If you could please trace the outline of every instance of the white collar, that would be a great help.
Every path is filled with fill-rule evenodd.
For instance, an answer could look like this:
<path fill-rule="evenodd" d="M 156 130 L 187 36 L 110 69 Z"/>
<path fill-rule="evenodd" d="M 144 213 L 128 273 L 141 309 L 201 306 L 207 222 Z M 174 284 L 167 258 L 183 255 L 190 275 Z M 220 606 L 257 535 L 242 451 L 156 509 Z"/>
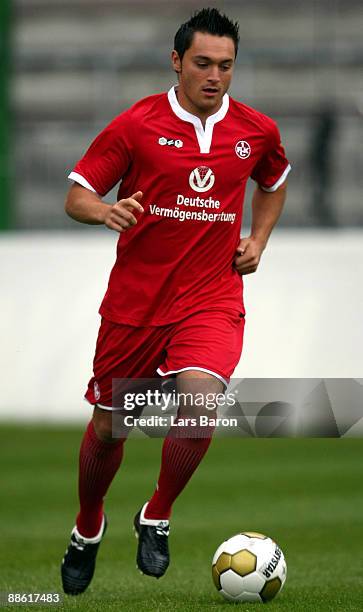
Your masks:
<path fill-rule="evenodd" d="M 207 117 L 204 129 L 200 118 L 187 111 L 180 105 L 176 95 L 175 86 L 173 86 L 168 92 L 168 99 L 171 107 L 176 116 L 178 116 L 181 120 L 186 121 L 194 125 L 200 148 L 200 153 L 209 153 L 212 139 L 214 125 L 225 117 L 229 108 L 229 98 L 228 94 L 224 94 L 221 107 L 216 113 Z"/>

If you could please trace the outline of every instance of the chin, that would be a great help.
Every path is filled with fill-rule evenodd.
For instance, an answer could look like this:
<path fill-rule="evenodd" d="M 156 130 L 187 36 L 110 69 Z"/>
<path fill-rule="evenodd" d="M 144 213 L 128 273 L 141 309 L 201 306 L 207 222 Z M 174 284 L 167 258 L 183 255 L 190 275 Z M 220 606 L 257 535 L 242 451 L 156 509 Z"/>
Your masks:
<path fill-rule="evenodd" d="M 215 107 L 219 107 L 222 103 L 222 98 L 217 98 L 219 99 L 202 100 L 204 101 L 200 104 L 200 108 L 205 109 L 203 110 L 208 110 Z"/>

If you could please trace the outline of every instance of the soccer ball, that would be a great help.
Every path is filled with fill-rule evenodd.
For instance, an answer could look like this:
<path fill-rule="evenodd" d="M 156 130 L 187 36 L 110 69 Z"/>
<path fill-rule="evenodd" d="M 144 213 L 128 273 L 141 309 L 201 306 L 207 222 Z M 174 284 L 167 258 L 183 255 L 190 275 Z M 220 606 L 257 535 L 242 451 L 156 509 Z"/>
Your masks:
<path fill-rule="evenodd" d="M 214 555 L 212 563 L 212 575 L 214 583 L 219 592 L 229 601 L 239 602 L 243 601 L 250 602 L 267 602 L 274 598 L 281 590 L 286 580 L 287 570 L 284 556 L 278 545 L 270 538 L 262 534 L 254 532 L 242 532 L 221 543 Z"/>

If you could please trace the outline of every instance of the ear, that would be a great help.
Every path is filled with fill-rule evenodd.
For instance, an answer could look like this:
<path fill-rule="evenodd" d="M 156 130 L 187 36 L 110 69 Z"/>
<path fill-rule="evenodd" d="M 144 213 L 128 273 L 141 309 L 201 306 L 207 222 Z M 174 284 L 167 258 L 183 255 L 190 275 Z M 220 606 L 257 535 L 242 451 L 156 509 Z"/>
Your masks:
<path fill-rule="evenodd" d="M 181 61 L 179 57 L 179 55 L 177 51 L 173 50 L 171 55 L 172 65 L 173 68 L 176 73 L 180 73 L 181 71 Z"/>

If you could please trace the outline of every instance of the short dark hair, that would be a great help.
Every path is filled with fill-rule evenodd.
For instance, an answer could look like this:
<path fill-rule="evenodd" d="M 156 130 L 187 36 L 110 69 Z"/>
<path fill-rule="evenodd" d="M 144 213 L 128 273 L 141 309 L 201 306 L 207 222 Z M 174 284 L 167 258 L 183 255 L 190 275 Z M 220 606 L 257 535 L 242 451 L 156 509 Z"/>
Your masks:
<path fill-rule="evenodd" d="M 225 36 L 229 37 L 233 40 L 235 47 L 235 56 L 237 56 L 239 40 L 239 26 L 238 21 L 234 22 L 228 18 L 225 14 L 220 13 L 218 9 L 214 8 L 205 8 L 195 12 L 189 20 L 181 25 L 176 34 L 174 40 L 174 48 L 177 52 L 181 60 L 184 54 L 191 46 L 193 38 L 195 32 L 199 32 L 206 33 L 218 36 Z"/>

